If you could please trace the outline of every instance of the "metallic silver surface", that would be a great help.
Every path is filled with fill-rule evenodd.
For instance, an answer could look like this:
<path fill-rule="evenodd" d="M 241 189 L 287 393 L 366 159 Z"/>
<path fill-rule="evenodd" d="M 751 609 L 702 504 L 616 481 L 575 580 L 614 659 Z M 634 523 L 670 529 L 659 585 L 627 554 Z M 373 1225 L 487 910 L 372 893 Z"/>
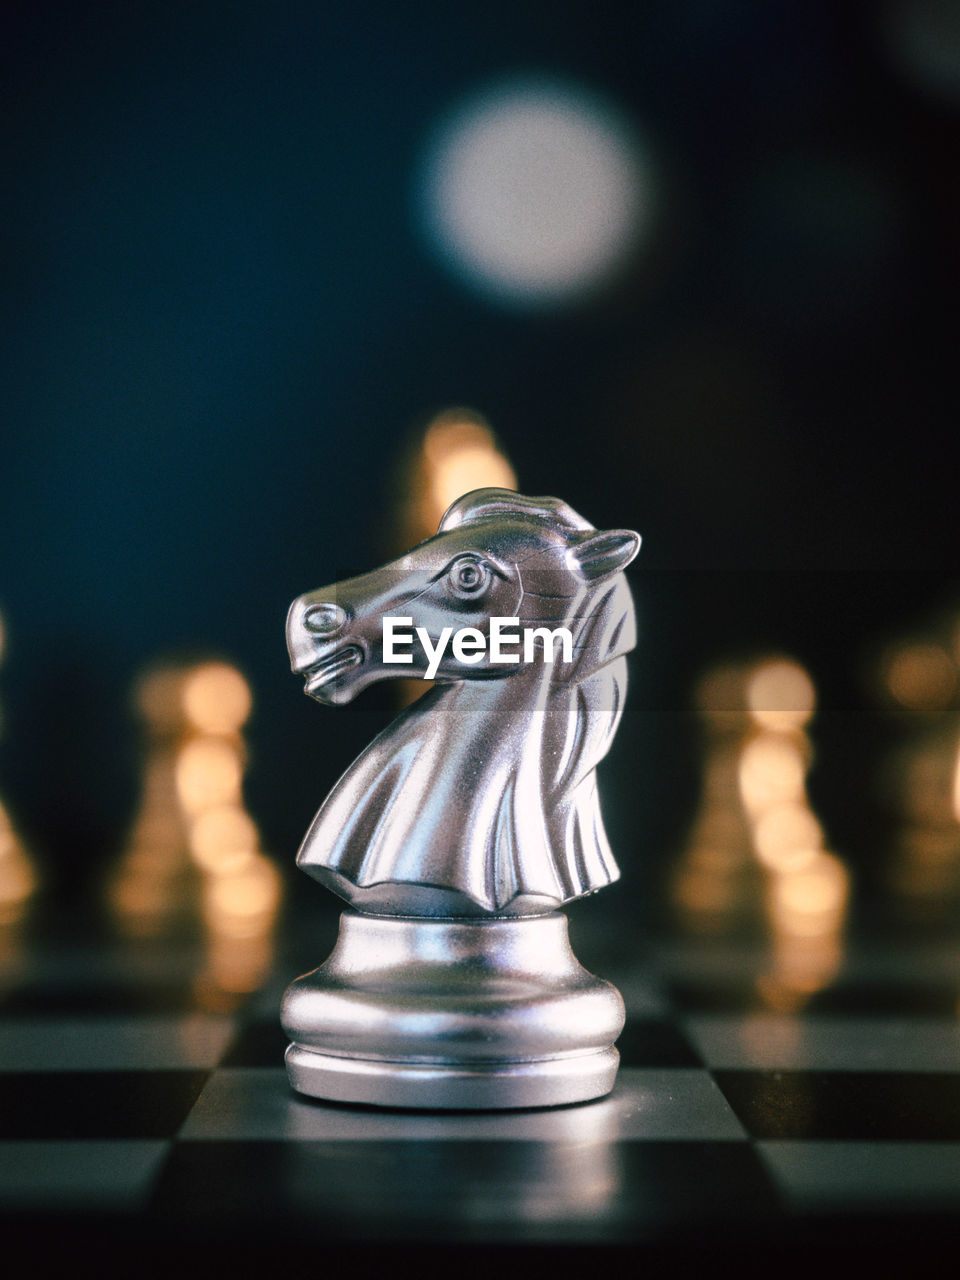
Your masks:
<path fill-rule="evenodd" d="M 290 986 L 282 1020 L 292 1040 L 287 1066 L 294 1088 L 320 1097 L 395 1106 L 500 1108 L 550 1105 L 599 1097 L 612 1087 L 618 1058 L 612 1045 L 622 1026 L 622 1003 L 615 989 L 586 973 L 571 954 L 559 905 L 607 885 L 619 875 L 599 815 L 595 773 L 619 723 L 626 684 L 626 655 L 636 642 L 633 606 L 623 572 L 641 543 L 631 530 L 598 531 L 561 501 L 487 488 L 462 497 L 445 514 L 437 535 L 382 569 L 299 597 L 288 612 L 287 638 L 293 671 L 303 675 L 307 693 L 322 703 L 340 706 L 376 679 L 425 675 L 433 661 L 437 683 L 378 737 L 340 779 L 318 813 L 298 854 L 297 864 L 348 902 L 336 950 L 324 966 Z M 517 660 L 497 663 L 491 638 L 497 619 L 509 619 L 513 634 L 537 630 L 532 647 L 512 646 Z M 402 650 L 411 661 L 389 663 L 383 618 L 404 619 L 407 630 L 419 629 Z M 451 635 L 469 627 L 481 650 L 450 644 Z M 569 633 L 569 654 L 547 637 L 542 629 Z"/>
<path fill-rule="evenodd" d="M 612 1087 L 619 1057 L 612 1045 L 624 1025 L 624 1003 L 614 987 L 586 972 L 570 950 L 566 918 L 560 913 L 520 920 L 454 921 L 369 916 L 347 910 L 342 917 L 338 941 L 326 964 L 290 985 L 283 1000 L 282 1025 L 294 1041 L 286 1058 L 291 1080 L 297 1090 L 337 1100 L 419 1107 L 492 1108 L 542 1106 L 545 1090 L 553 1103 L 603 1096 Z"/>

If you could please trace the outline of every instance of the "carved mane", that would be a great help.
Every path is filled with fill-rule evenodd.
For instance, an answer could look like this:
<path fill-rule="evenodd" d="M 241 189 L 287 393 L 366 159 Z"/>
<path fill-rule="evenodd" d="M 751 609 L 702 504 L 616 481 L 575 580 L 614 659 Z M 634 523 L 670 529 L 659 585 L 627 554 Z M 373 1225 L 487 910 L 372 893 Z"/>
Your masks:
<path fill-rule="evenodd" d="M 621 574 L 581 601 L 574 630 L 574 669 L 565 671 L 563 682 L 553 684 L 547 712 L 549 723 L 543 738 L 542 773 L 545 816 L 564 901 L 590 893 L 617 879 L 619 872 L 606 836 L 599 806 L 595 770 L 608 751 L 621 718 L 627 679 L 625 655 L 636 646 L 636 630 L 633 600 Z M 440 531 L 502 515 L 518 516 L 554 528 L 559 526 L 573 534 L 594 532 L 596 528 L 563 501 L 552 497 L 529 497 L 509 491 L 487 489 L 464 495 L 449 508 L 440 522 Z"/>

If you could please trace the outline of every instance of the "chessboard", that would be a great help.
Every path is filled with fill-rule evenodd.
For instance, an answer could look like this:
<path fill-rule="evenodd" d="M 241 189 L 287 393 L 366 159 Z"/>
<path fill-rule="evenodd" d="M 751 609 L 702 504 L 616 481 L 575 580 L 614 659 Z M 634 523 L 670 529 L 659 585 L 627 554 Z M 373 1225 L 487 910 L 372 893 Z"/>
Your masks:
<path fill-rule="evenodd" d="M 603 960 L 608 932 L 597 915 L 572 931 L 579 957 L 619 985 L 628 1008 L 617 1086 L 608 1098 L 577 1106 L 496 1113 L 396 1111 L 324 1103 L 292 1094 L 285 1076 L 277 1003 L 286 981 L 325 956 L 328 927 L 288 932 L 260 986 L 242 999 L 211 1001 L 197 949 L 63 937 L 7 953 L 4 964 L 0 1052 L 0 1205 L 5 1240 L 23 1244 L 36 1260 L 94 1250 L 97 1257 L 136 1258 L 138 1275 L 171 1263 L 173 1251 L 225 1259 L 327 1257 L 339 1246 L 425 1249 L 541 1246 L 578 1259 L 586 1247 L 673 1259 L 691 1255 L 786 1256 L 784 1250 L 931 1261 L 953 1239 L 960 1202 L 960 943 L 851 941 L 834 980 L 792 1011 L 774 1011 L 762 997 L 769 957 L 761 945 L 625 935 Z"/>

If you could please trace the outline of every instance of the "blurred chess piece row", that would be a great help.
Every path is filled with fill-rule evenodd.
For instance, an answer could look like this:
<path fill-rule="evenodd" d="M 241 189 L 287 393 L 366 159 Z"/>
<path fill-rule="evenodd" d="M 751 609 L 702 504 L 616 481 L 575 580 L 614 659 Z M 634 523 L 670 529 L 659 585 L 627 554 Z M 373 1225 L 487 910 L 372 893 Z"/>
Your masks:
<path fill-rule="evenodd" d="M 17 929 L 25 923 L 38 886 L 38 879 L 33 860 L 16 828 L 12 817 L 4 801 L 0 796 L 0 929 L 5 935 Z M 0 615 L 0 665 L 4 658 L 5 636 L 3 619 Z M 2 731 L 2 710 L 0 710 L 0 731 Z"/>
<path fill-rule="evenodd" d="M 258 828 L 245 807 L 241 789 L 247 754 L 242 732 L 253 703 L 248 683 L 235 667 L 220 661 L 160 664 L 143 674 L 134 697 L 144 728 L 144 759 L 141 801 L 125 850 L 107 885 L 107 903 L 112 920 L 123 935 L 139 939 L 193 937 L 207 941 L 207 968 L 197 982 L 212 991 L 241 992 L 252 990 L 268 969 L 272 955 L 272 933 L 281 900 L 281 880 L 275 864 L 261 851 Z"/>
<path fill-rule="evenodd" d="M 771 970 L 761 978 L 759 994 L 770 1007 L 796 1009 L 834 978 L 842 960 L 842 941 L 850 888 L 849 873 L 843 861 L 828 849 L 825 834 L 808 796 L 806 779 L 814 754 L 807 728 L 815 710 L 816 694 L 810 675 L 799 663 L 787 657 L 771 657 L 749 663 L 725 664 L 708 672 L 696 689 L 696 704 L 703 735 L 703 781 L 701 799 L 671 886 L 672 902 L 685 929 L 701 935 L 762 935 L 771 943 Z"/>
<path fill-rule="evenodd" d="M 960 901 L 960 613 L 945 614 L 922 634 L 888 645 L 874 665 L 874 689 L 899 727 L 901 740 L 882 770 L 880 801 L 892 819 L 893 845 L 888 863 L 887 888 L 908 918 L 924 923 L 955 921 Z"/>

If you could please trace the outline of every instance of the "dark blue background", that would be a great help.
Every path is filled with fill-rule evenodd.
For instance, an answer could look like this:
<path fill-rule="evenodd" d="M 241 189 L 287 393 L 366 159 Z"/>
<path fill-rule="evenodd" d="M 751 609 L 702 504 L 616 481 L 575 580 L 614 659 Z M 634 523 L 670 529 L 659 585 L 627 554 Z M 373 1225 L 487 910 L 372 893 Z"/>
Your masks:
<path fill-rule="evenodd" d="M 874 5 L 779 0 L 669 0 L 620 6 L 531 3 L 360 5 L 224 2 L 33 3 L 5 5 L 1 36 L 5 189 L 0 248 L 4 287 L 0 601 L 10 636 L 3 677 L 2 790 L 41 857 L 69 895 L 117 851 L 137 793 L 136 731 L 128 707 L 130 683 L 147 660 L 190 646 L 236 660 L 255 686 L 248 793 L 269 845 L 287 861 L 327 785 L 388 712 L 383 695 L 338 714 L 309 705 L 287 671 L 281 625 L 291 597 L 382 557 L 396 463 L 416 426 L 447 403 L 469 403 L 492 420 L 527 492 L 558 494 L 599 524 L 636 526 L 646 541 L 634 578 L 644 627 L 628 717 L 607 771 L 613 835 L 658 862 L 678 840 L 696 784 L 695 746 L 686 710 L 695 673 L 721 653 L 784 646 L 811 666 L 829 717 L 858 712 L 857 729 L 826 738 L 815 786 L 845 853 L 868 864 L 879 815 L 865 786 L 880 724 L 860 682 L 864 652 L 949 599 L 957 581 L 956 300 L 960 216 L 957 105 L 904 77 Z M 603 298 L 554 312 L 510 313 L 476 297 L 433 260 L 414 219 L 414 174 L 427 136 L 450 105 L 494 78 L 527 72 L 560 77 L 608 97 L 649 140 L 661 180 L 661 213 L 650 246 Z"/>

